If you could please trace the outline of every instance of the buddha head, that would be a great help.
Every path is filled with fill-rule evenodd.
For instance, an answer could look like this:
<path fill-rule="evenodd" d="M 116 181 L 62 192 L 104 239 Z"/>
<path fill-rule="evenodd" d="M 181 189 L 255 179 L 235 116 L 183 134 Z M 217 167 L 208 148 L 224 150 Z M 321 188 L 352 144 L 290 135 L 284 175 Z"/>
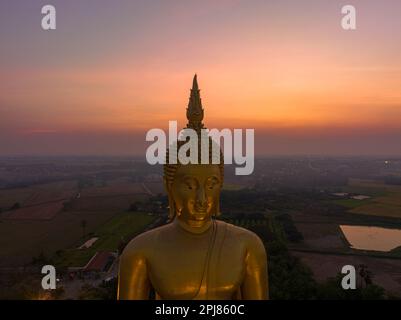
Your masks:
<path fill-rule="evenodd" d="M 193 129 L 197 133 L 198 139 L 198 163 L 181 164 L 179 160 L 176 164 L 169 164 L 169 153 L 173 152 L 178 154 L 179 150 L 187 142 L 183 141 L 177 141 L 174 145 L 169 147 L 164 168 L 164 183 L 168 196 L 170 209 L 169 214 L 170 221 L 175 218 L 192 227 L 201 227 L 211 220 L 212 216 L 218 216 L 220 212 L 220 194 L 223 183 L 224 171 L 224 163 L 222 153 L 211 138 L 201 136 L 201 129 L 205 129 L 202 122 L 204 113 L 201 102 L 196 75 L 195 75 L 192 88 L 186 115 L 188 120 L 187 128 Z M 202 144 L 207 143 L 207 148 L 209 156 L 209 164 L 201 164 L 201 154 Z"/>

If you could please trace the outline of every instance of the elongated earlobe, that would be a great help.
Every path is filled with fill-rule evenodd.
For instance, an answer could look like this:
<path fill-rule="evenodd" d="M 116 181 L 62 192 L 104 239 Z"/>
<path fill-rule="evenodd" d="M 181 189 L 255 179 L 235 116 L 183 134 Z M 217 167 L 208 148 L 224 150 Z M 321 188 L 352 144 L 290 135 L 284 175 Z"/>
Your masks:
<path fill-rule="evenodd" d="M 218 200 L 214 206 L 211 216 L 214 217 L 219 217 L 221 215 L 220 208 L 220 199 L 218 199 Z"/>
<path fill-rule="evenodd" d="M 176 213 L 175 211 L 175 207 L 172 195 L 171 196 L 170 186 L 166 177 L 163 178 L 163 183 L 167 194 L 168 196 L 169 209 L 169 213 L 168 215 L 169 221 L 172 221 L 174 218 Z"/>
<path fill-rule="evenodd" d="M 214 214 L 215 217 L 219 217 L 221 215 L 220 208 L 220 199 L 219 199 L 216 205 L 216 212 Z"/>
<path fill-rule="evenodd" d="M 169 195 L 168 194 L 169 208 L 169 213 L 168 217 L 171 222 L 174 218 L 176 214 L 174 201 L 173 200 L 171 196 Z"/>

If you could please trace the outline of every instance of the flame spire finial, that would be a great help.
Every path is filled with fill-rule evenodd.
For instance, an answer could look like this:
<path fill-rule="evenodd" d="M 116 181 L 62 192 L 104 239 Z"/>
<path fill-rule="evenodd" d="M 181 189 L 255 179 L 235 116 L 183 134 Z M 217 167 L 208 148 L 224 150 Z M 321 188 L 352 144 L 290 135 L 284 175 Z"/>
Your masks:
<path fill-rule="evenodd" d="M 195 74 L 193 79 L 193 83 L 190 96 L 187 110 L 186 115 L 188 120 L 187 127 L 195 130 L 200 131 L 204 126 L 202 122 L 204 115 L 204 111 L 201 100 L 200 95 L 200 91 L 198 85 L 197 78 L 197 74 Z"/>

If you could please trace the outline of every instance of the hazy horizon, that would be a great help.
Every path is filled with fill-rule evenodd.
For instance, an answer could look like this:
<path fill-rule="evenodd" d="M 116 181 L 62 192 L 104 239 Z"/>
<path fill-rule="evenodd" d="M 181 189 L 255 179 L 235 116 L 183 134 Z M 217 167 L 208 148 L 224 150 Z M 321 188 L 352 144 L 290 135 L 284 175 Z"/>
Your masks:
<path fill-rule="evenodd" d="M 5 0 L 0 3 L 0 68 L 0 156 L 47 155 L 126 155 L 145 156 L 147 129 L 166 128 L 169 120 L 177 120 L 180 128 L 185 126 L 185 113 L 193 75 L 197 73 L 205 115 L 204 122 L 208 128 L 255 128 L 255 156 L 306 155 L 339 156 L 401 156 L 401 18 L 401 2 L 395 0 L 375 1 L 352 1 L 357 11 L 357 31 L 345 31 L 340 27 L 342 1 L 295 0 L 271 1 L 224 0 L 220 1 L 102 1 L 51 1 L 57 11 L 57 30 L 44 32 L 40 26 L 42 1 Z"/>

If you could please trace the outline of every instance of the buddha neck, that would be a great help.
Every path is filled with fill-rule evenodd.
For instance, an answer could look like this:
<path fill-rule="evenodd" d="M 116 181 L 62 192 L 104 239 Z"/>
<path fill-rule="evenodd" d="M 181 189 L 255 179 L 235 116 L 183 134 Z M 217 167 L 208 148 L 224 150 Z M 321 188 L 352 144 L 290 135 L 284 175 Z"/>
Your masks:
<path fill-rule="evenodd" d="M 191 225 L 191 224 L 184 220 L 177 217 L 172 222 L 178 227 L 185 230 L 186 231 L 195 234 L 201 234 L 205 232 L 211 227 L 212 223 L 212 219 L 210 219 L 204 222 L 198 226 L 194 224 Z"/>

